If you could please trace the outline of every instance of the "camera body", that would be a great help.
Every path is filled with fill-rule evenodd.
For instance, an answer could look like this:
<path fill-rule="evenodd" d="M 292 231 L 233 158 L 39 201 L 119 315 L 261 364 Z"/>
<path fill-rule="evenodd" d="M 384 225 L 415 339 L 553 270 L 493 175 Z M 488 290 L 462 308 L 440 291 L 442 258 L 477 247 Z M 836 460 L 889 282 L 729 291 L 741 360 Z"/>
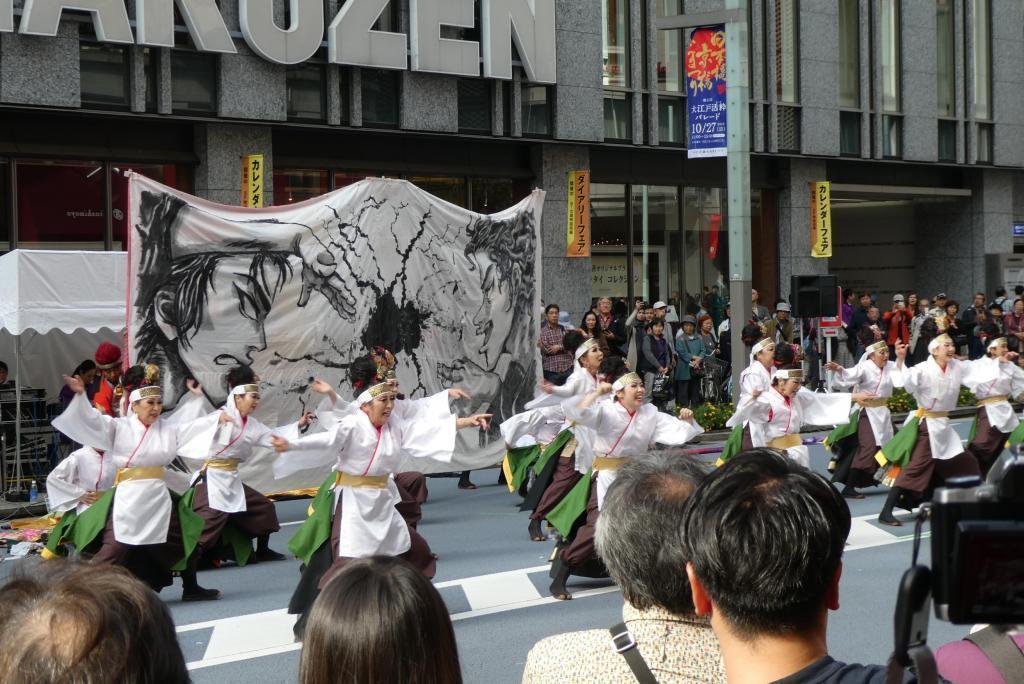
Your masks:
<path fill-rule="evenodd" d="M 936 617 L 957 624 L 1024 624 L 1024 458 L 1015 447 L 995 463 L 984 484 L 977 478 L 960 478 L 935 491 L 929 516 L 931 523 L 932 589 Z"/>

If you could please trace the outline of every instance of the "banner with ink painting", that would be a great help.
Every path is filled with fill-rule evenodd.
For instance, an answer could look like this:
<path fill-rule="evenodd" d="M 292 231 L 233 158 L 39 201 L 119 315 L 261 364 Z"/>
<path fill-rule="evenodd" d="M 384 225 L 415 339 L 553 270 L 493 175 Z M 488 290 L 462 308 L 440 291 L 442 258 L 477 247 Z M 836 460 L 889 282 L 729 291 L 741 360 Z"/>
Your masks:
<path fill-rule="evenodd" d="M 458 470 L 487 466 L 500 461 L 505 449 L 497 426 L 534 396 L 540 371 L 537 341 L 540 325 L 540 229 L 544 192 L 536 190 L 517 204 L 493 215 L 478 214 L 446 202 L 403 180 L 371 178 L 302 203 L 253 209 L 214 204 L 133 173 L 130 177 L 128 332 L 130 362 L 153 362 L 162 368 L 166 405 L 173 407 L 190 377 L 197 377 L 214 406 L 226 400 L 225 372 L 237 364 L 251 365 L 260 378 L 262 401 L 256 416 L 271 427 L 292 422 L 321 399 L 308 390 L 311 378 L 324 378 L 346 399 L 355 394 L 347 376 L 350 363 L 378 346 L 394 353 L 401 392 L 413 399 L 454 387 L 465 389 L 472 398 L 452 404 L 458 414 L 494 413 L 489 431 L 463 430 L 454 462 L 432 470 Z M 305 473 L 284 483 L 273 481 L 268 462 L 276 456 L 268 451 L 243 467 L 243 478 L 265 492 L 319 485 L 326 473 Z"/>
<path fill-rule="evenodd" d="M 726 64 L 725 25 L 698 27 L 692 31 L 685 55 L 688 124 L 687 157 L 692 158 L 727 156 L 726 79 Z"/>

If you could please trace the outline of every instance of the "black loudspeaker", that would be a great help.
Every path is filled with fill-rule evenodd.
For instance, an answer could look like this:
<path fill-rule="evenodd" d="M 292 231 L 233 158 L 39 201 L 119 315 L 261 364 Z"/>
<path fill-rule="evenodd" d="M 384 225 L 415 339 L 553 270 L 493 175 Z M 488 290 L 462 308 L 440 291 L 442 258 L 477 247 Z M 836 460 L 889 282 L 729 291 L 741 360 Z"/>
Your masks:
<path fill-rule="evenodd" d="M 792 316 L 803 318 L 830 317 L 838 316 L 838 287 L 836 275 L 814 275 L 810 276 L 792 275 L 791 280 L 791 294 Z"/>

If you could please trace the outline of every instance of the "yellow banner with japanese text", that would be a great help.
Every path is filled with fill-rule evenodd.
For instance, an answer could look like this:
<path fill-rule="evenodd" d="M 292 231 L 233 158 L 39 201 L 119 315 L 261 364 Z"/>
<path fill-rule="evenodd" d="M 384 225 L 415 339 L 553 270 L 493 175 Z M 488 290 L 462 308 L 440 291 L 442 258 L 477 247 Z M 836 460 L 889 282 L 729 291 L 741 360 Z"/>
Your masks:
<path fill-rule="evenodd" d="M 812 182 L 811 187 L 811 257 L 818 258 L 827 258 L 832 257 L 832 245 L 833 241 L 831 219 L 830 182 Z"/>
<path fill-rule="evenodd" d="M 263 208 L 264 177 L 263 154 L 253 154 L 243 156 L 242 163 L 241 207 Z"/>
<path fill-rule="evenodd" d="M 591 252 L 590 207 L 590 174 L 588 170 L 578 170 L 568 173 L 567 216 L 567 249 L 566 256 L 571 257 L 589 257 Z"/>

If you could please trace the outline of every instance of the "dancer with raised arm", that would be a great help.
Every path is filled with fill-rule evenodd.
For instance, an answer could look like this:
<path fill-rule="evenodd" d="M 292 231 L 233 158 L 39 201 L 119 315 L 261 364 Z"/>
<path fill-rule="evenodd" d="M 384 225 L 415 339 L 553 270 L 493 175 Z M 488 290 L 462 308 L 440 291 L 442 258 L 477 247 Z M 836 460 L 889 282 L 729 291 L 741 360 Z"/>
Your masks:
<path fill-rule="evenodd" d="M 726 427 L 733 428 L 725 444 L 721 455 L 716 464 L 720 465 L 741 451 L 752 448 L 750 430 L 745 420 L 736 415 L 759 394 L 767 391 L 770 387 L 776 352 L 776 345 L 773 339 L 763 338 L 752 346 L 748 365 L 740 374 L 740 396 L 736 403 L 735 412 L 726 423 Z"/>
<path fill-rule="evenodd" d="M 976 397 L 978 409 L 971 431 L 967 451 L 977 459 L 982 475 L 986 475 L 1005 447 L 1009 437 L 1021 423 L 1010 403 L 1010 398 L 1021 394 L 1024 390 L 1024 371 L 1015 363 L 1019 354 L 1008 351 L 1007 337 L 998 337 L 988 343 L 986 356 L 967 363 L 967 369 L 962 382 Z"/>
<path fill-rule="evenodd" d="M 158 385 L 141 386 L 129 394 L 130 416 L 114 418 L 90 406 L 80 379 L 65 377 L 65 383 L 77 394 L 65 412 L 53 420 L 53 426 L 71 439 L 104 453 L 104 466 L 116 472 L 112 486 L 75 520 L 74 529 L 65 531 L 66 535 L 82 545 L 80 551 L 99 537 L 101 546 L 92 557 L 93 562 L 106 562 L 124 566 L 157 591 L 171 584 L 171 569 L 180 570 L 184 586 L 182 597 L 185 601 L 218 599 L 221 592 L 198 586 L 195 569 L 197 558 L 193 552 L 203 522 L 189 510 L 182 510 L 164 482 L 164 467 L 175 459 L 178 451 L 186 446 L 199 450 L 208 449 L 219 423 L 231 420 L 226 417 L 204 417 L 208 405 L 197 382 L 189 381 L 190 395 L 181 401 L 172 415 L 162 416 L 162 392 Z M 102 487 L 108 481 L 100 477 Z"/>
<path fill-rule="evenodd" d="M 577 573 L 595 558 L 594 533 L 604 495 L 615 478 L 615 472 L 631 455 L 646 452 L 652 443 L 673 446 L 681 445 L 704 432 L 689 409 L 682 409 L 678 418 L 659 411 L 653 404 L 644 403 L 644 381 L 637 373 L 627 372 L 618 377 L 613 383 L 602 382 L 575 405 L 565 405 L 566 416 L 577 425 L 577 465 L 585 475 L 567 496 L 551 512 L 549 519 L 569 542 L 561 549 L 551 569 L 550 594 L 561 601 L 573 598 L 565 586 L 569 576 Z"/>

